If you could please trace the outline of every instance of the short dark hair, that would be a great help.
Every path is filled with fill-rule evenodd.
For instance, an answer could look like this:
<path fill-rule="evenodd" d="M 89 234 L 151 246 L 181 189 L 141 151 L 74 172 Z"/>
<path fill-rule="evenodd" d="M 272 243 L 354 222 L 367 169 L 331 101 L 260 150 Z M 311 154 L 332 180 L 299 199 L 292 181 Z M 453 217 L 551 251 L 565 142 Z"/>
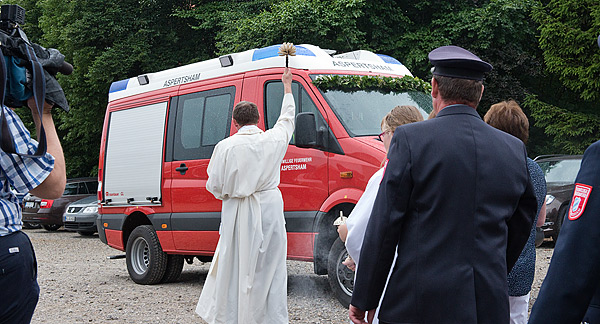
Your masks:
<path fill-rule="evenodd" d="M 245 101 L 240 101 L 234 108 L 233 114 L 233 118 L 240 126 L 257 124 L 259 120 L 259 114 L 258 110 L 257 105 L 251 102 Z"/>
<path fill-rule="evenodd" d="M 528 118 L 517 103 L 515 100 L 509 100 L 493 104 L 483 118 L 485 122 L 494 127 L 518 138 L 526 144 L 528 140 L 529 130 L 529 125 Z"/>
<path fill-rule="evenodd" d="M 473 80 L 448 77 L 437 75 L 432 76 L 438 82 L 438 90 L 441 96 L 445 101 L 469 105 L 476 108 L 481 98 L 483 82 L 480 80 Z"/>

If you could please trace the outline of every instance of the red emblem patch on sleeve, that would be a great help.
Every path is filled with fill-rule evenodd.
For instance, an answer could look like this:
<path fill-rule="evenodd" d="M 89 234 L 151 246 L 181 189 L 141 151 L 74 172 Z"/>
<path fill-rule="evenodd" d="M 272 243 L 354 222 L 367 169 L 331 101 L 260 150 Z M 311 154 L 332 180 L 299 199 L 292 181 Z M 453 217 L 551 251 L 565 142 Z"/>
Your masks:
<path fill-rule="evenodd" d="M 571 220 L 575 220 L 579 218 L 583 213 L 589 197 L 592 190 L 592 186 L 576 183 L 575 187 L 569 210 L 568 219 Z"/>

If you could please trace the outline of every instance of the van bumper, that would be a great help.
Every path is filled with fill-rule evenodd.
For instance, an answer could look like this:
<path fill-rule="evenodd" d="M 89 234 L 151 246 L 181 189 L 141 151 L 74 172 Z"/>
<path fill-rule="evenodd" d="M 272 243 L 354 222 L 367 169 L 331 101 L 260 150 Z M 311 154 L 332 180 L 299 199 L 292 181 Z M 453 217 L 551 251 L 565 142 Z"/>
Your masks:
<path fill-rule="evenodd" d="M 98 216 L 96 220 L 96 224 L 99 237 L 102 243 L 107 244 L 107 241 L 105 231 L 102 220 L 102 216 Z"/>

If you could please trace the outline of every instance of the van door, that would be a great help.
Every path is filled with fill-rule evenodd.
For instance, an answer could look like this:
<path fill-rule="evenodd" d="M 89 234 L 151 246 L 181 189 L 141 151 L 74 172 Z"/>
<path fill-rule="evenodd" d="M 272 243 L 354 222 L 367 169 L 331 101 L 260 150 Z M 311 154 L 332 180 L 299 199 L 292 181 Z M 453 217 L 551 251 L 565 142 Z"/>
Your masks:
<path fill-rule="evenodd" d="M 170 110 L 167 136 L 166 163 L 171 175 L 170 195 L 169 199 L 172 207 L 171 226 L 175 246 L 178 251 L 200 251 L 212 255 L 217 245 L 220 220 L 221 201 L 216 199 L 206 190 L 207 174 L 207 167 L 214 148 L 217 143 L 230 135 L 232 112 L 233 105 L 236 99 L 237 88 L 241 87 L 241 81 L 234 81 L 219 84 L 217 88 L 213 83 L 210 87 L 180 88 L 180 95 L 173 101 L 175 109 Z"/>
<path fill-rule="evenodd" d="M 288 235 L 288 259 L 312 260 L 314 235 L 313 230 L 314 221 L 320 207 L 328 196 L 328 153 L 323 150 L 298 148 L 294 144 L 293 136 L 281 166 L 281 182 L 279 187 L 283 195 L 286 224 Z M 259 77 L 258 85 L 262 87 L 263 93 L 262 104 L 264 108 L 265 128 L 269 129 L 275 124 L 280 114 L 283 97 L 283 87 L 280 74 Z M 327 125 L 327 116 L 307 84 L 301 77 L 295 75 L 292 87 L 293 94 L 296 105 L 296 114 L 300 112 L 314 112 L 321 125 Z"/>

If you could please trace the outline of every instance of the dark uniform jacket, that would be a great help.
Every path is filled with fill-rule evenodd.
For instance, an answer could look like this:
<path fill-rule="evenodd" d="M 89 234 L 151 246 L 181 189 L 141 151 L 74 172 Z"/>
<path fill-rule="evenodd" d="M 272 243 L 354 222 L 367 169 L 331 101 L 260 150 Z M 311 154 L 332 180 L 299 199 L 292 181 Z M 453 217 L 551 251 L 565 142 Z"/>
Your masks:
<path fill-rule="evenodd" d="M 397 247 L 398 258 L 388 283 L 379 313 L 379 320 L 386 323 L 509 323 L 509 308 L 507 288 L 507 270 L 512 268 L 529 236 L 537 204 L 527 167 L 525 146 L 521 141 L 484 123 L 474 108 L 462 105 L 444 107 L 434 119 L 402 126 L 396 129 L 390 147 L 386 169 L 367 228 L 361 253 L 352 301 L 353 305 L 363 310 L 376 309 Z"/>
<path fill-rule="evenodd" d="M 568 215 L 564 220 L 547 274 L 532 310 L 529 323 L 559 323 L 564 324 L 585 322 L 592 323 L 600 323 L 600 140 L 591 145 L 584 154 L 580 170 L 576 179 L 576 187 Z M 578 186 L 582 188 L 592 188 L 587 196 L 577 190 Z M 579 195 L 579 204 L 572 204 Z M 578 210 L 584 203 L 582 212 L 578 214 Z"/>

